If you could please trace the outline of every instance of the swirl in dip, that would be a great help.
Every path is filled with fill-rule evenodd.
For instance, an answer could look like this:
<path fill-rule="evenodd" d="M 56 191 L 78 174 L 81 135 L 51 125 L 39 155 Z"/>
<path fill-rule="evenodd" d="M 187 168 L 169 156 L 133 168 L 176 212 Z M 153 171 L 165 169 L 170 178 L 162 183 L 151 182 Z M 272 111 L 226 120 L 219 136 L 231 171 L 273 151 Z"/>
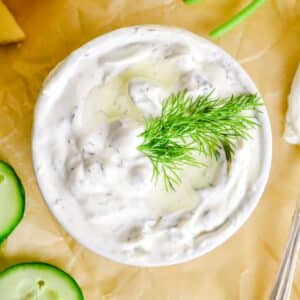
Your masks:
<path fill-rule="evenodd" d="M 256 89 L 246 74 L 236 62 L 221 50 L 203 39 L 183 30 L 156 26 L 142 26 L 118 30 L 92 41 L 72 54 L 52 72 L 44 86 L 36 110 L 33 146 L 34 165 L 39 185 L 45 199 L 52 211 L 69 233 L 93 251 L 121 262 L 142 265 L 159 265 L 180 262 L 200 255 L 215 247 L 227 238 L 243 223 L 255 206 L 266 183 L 270 162 L 270 150 L 268 145 L 263 147 L 262 140 L 270 140 L 270 130 L 265 108 L 257 118 L 262 127 L 252 132 L 252 140 L 238 142 L 233 160 L 229 166 L 222 154 L 218 161 L 202 158 L 206 166 L 201 168 L 187 167 L 182 170 L 182 184 L 173 192 L 166 192 L 161 181 L 156 184 L 152 181 L 152 164 L 136 147 L 142 143 L 139 134 L 144 130 L 144 118 L 160 115 L 162 101 L 170 94 L 187 89 L 190 95 L 202 95 L 213 91 L 214 96 L 226 97 L 243 93 L 257 93 Z"/>

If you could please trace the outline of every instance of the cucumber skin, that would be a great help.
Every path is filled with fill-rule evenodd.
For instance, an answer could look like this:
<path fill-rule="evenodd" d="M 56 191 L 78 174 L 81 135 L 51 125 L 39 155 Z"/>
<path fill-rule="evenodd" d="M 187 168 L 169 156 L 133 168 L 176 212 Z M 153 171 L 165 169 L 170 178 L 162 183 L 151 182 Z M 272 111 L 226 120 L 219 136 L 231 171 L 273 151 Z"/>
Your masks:
<path fill-rule="evenodd" d="M 85 300 L 83 293 L 80 287 L 73 277 L 69 274 L 63 270 L 53 265 L 47 263 L 39 262 L 26 262 L 24 263 L 19 263 L 15 265 L 11 266 L 0 272 L 0 280 L 7 273 L 13 272 L 14 270 L 15 269 L 23 267 L 30 267 L 37 268 L 38 270 L 39 267 L 44 268 L 44 267 L 49 268 L 56 271 L 59 274 L 65 278 L 76 288 L 78 295 L 78 300 Z"/>
<path fill-rule="evenodd" d="M 8 172 L 12 173 L 12 176 L 14 176 L 17 185 L 20 193 L 21 205 L 21 212 L 19 216 L 16 220 L 14 225 L 12 227 L 8 228 L 6 232 L 0 236 L 0 246 L 4 241 L 14 230 L 23 218 L 24 217 L 25 209 L 25 199 L 26 195 L 25 194 L 25 190 L 23 185 L 19 177 L 12 166 L 11 166 L 7 163 L 1 160 L 0 161 L 0 167 L 3 167 L 8 170 Z"/>

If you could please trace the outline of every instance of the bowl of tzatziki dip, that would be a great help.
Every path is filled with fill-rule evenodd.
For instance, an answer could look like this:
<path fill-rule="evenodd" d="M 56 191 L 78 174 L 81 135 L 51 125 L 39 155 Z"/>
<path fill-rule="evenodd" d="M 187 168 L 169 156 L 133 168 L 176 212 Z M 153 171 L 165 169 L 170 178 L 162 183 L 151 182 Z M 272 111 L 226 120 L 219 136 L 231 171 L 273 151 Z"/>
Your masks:
<path fill-rule="evenodd" d="M 142 266 L 160 266 L 181 263 L 203 255 L 220 245 L 235 233 L 247 220 L 258 203 L 266 185 L 271 165 L 271 132 L 267 112 L 262 102 L 258 105 L 259 94 L 253 82 L 239 64 L 229 55 L 209 41 L 183 29 L 162 26 L 148 25 L 120 29 L 96 38 L 72 53 L 51 72 L 44 84 L 36 106 L 32 146 L 34 169 L 38 184 L 45 201 L 56 218 L 66 231 L 81 244 L 98 254 L 121 263 Z M 249 112 L 249 107 L 256 108 Z"/>

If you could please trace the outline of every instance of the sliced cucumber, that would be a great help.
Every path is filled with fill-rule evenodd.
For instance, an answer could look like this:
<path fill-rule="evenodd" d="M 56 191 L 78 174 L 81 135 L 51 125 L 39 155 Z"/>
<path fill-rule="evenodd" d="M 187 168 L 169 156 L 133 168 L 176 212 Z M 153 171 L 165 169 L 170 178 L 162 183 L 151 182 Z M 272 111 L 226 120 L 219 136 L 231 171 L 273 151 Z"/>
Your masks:
<path fill-rule="evenodd" d="M 84 300 L 84 297 L 80 288 L 74 279 L 68 274 L 54 266 L 43 263 L 23 263 L 11 267 L 0 273 L 0 292 L 1 300 L 80 300 Z"/>
<path fill-rule="evenodd" d="M 0 160 L 0 243 L 12 232 L 21 220 L 24 214 L 25 204 L 25 194 L 23 186 L 19 178 L 13 168 L 6 163 Z"/>

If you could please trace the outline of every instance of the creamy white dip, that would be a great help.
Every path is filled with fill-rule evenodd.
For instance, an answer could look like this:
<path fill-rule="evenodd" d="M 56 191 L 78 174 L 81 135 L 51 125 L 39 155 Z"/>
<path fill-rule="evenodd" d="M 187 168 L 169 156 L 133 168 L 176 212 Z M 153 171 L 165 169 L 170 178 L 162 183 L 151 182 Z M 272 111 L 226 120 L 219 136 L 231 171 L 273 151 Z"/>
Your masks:
<path fill-rule="evenodd" d="M 182 172 L 182 183 L 175 192 L 166 192 L 160 181 L 155 185 L 151 179 L 152 167 L 150 161 L 136 149 L 142 141 L 139 135 L 144 129 L 144 118 L 160 115 L 162 100 L 172 93 L 185 89 L 192 95 L 206 94 L 214 90 L 214 95 L 224 97 L 244 93 L 257 93 L 255 87 L 238 64 L 221 50 L 203 39 L 183 30 L 156 26 L 141 26 L 119 30 L 95 40 L 76 51 L 52 72 L 43 89 L 36 109 L 33 145 L 33 157 L 37 179 L 45 200 L 57 218 L 72 236 L 97 253 L 125 263 L 143 265 L 161 265 L 184 261 L 206 252 L 226 239 L 243 223 L 255 206 L 265 185 L 270 165 L 270 131 L 265 109 L 258 120 L 262 126 L 252 133 L 253 139 L 248 141 L 239 141 L 232 165 L 228 165 L 222 155 L 218 162 L 202 158 L 208 167 L 200 168 L 187 167 Z"/>

